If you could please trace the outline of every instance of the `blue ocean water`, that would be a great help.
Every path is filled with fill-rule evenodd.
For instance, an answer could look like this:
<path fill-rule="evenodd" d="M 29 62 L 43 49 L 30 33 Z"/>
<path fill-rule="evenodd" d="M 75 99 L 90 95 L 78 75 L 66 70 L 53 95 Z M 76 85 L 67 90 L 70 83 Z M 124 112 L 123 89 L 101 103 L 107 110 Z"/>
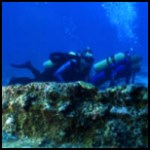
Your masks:
<path fill-rule="evenodd" d="M 106 2 L 108 3 L 100 2 L 3 2 L 2 5 L 2 84 L 6 85 L 9 81 L 11 77 L 17 77 L 24 76 L 33 77 L 31 73 L 27 70 L 21 70 L 10 67 L 9 63 L 23 63 L 29 60 L 41 71 L 44 69 L 42 65 L 45 60 L 47 60 L 50 52 L 60 51 L 65 52 L 83 50 L 88 46 L 94 51 L 95 63 L 115 53 L 133 49 L 137 55 L 142 56 L 142 71 L 139 75 L 138 82 L 141 78 L 142 73 L 142 81 L 146 85 L 148 81 L 148 31 L 148 2 Z M 144 80 L 143 78 L 144 73 Z"/>

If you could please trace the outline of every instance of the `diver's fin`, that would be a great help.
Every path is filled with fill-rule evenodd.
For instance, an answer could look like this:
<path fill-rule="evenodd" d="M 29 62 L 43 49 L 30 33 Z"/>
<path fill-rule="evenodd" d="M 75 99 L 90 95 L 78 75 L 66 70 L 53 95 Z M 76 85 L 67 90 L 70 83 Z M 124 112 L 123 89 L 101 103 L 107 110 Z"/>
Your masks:
<path fill-rule="evenodd" d="M 21 64 L 10 64 L 11 67 L 20 68 L 30 68 L 31 66 L 31 62 L 29 61 L 25 62 L 27 63 Z"/>

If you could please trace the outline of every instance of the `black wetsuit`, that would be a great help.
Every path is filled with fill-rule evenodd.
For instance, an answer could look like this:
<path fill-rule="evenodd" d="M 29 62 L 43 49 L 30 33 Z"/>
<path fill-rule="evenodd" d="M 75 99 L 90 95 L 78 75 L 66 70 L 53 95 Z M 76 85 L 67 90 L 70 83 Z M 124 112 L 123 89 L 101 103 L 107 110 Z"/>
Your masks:
<path fill-rule="evenodd" d="M 74 59 L 78 59 L 78 55 L 70 55 L 69 53 L 59 52 L 53 52 L 55 53 L 51 53 L 49 57 L 51 61 L 55 64 L 53 67 L 44 69 L 44 71 L 40 73 L 41 72 L 36 69 L 36 68 L 32 66 L 31 62 L 28 62 L 24 64 L 9 64 L 13 67 L 20 69 L 27 69 L 31 71 L 34 76 L 34 78 L 24 77 L 14 77 L 10 79 L 9 84 L 18 84 L 16 83 L 22 84 L 26 84 L 28 83 L 37 81 L 38 82 L 55 81 L 56 81 L 56 78 L 54 76 L 54 71 L 55 73 L 57 69 L 62 65 L 69 60 Z"/>

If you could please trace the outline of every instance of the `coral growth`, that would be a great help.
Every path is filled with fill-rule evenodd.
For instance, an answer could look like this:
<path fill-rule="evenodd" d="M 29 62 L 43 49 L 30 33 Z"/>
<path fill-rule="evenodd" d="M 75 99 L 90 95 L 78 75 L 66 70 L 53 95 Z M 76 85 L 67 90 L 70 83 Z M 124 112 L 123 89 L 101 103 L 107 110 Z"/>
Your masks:
<path fill-rule="evenodd" d="M 148 147 L 148 91 L 146 87 L 142 87 L 130 85 L 126 86 L 119 86 L 100 91 L 93 85 L 81 81 L 73 83 L 64 83 L 62 84 L 53 82 L 49 83 L 48 82 L 42 83 L 31 83 L 23 86 L 21 85 L 2 87 L 2 129 L 8 134 L 14 135 L 20 138 L 29 138 L 37 140 L 37 147 L 70 147 L 91 148 L 95 147 L 102 148 L 129 148 Z M 30 142 L 29 147 L 33 147 Z"/>

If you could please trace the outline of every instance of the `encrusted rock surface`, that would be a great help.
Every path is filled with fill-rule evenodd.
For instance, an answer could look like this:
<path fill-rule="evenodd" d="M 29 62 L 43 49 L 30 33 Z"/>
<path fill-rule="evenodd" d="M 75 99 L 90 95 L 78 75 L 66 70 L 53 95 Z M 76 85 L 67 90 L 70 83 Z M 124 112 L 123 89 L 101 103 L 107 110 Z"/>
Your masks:
<path fill-rule="evenodd" d="M 53 82 L 49 83 L 48 82 L 42 83 L 31 83 L 23 86 L 21 85 L 2 87 L 2 126 L 3 132 L 17 137 L 20 139 L 26 139 L 30 138 L 36 142 L 36 147 L 69 147 L 92 148 L 94 147 L 103 148 L 107 147 L 112 148 L 133 148 L 148 147 L 148 89 L 145 87 L 132 85 L 124 86 L 118 86 L 113 88 L 109 88 L 103 91 L 98 91 L 97 88 L 90 84 L 79 81 L 74 83 L 64 83 L 62 84 Z M 31 143 L 26 146 L 28 147 L 32 147 Z"/>

